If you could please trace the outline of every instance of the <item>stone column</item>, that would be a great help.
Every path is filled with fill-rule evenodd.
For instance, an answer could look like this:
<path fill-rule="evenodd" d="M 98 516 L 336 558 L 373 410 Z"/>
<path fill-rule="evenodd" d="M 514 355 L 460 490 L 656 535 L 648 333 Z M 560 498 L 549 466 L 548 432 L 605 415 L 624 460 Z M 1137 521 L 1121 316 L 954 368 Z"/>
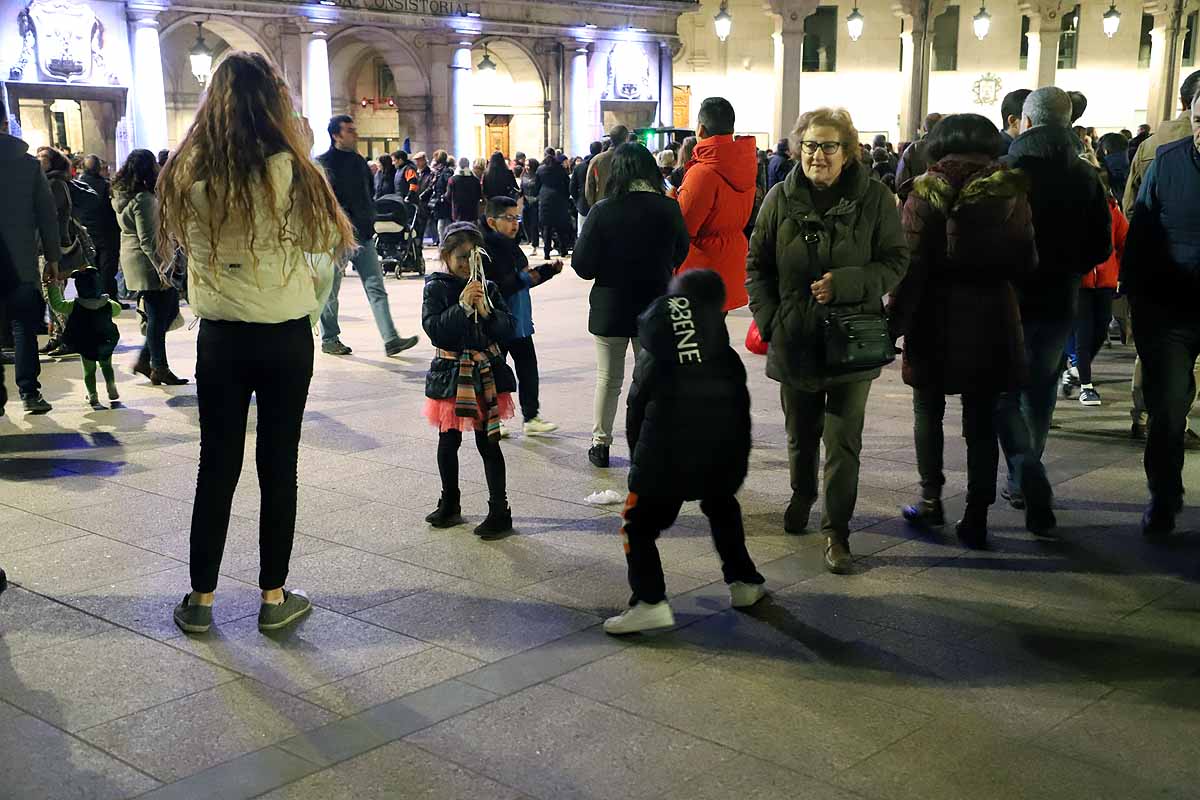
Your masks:
<path fill-rule="evenodd" d="M 1061 33 L 1061 17 L 1056 6 L 1040 10 L 1036 8 L 1020 9 L 1030 16 L 1030 29 L 1027 37 L 1029 41 L 1027 69 L 1037 89 L 1055 85 L 1058 54 L 1058 46 Z"/>
<path fill-rule="evenodd" d="M 130 9 L 130 17 L 133 28 L 133 76 L 134 90 L 130 94 L 131 116 L 133 123 L 132 143 L 134 148 L 144 148 L 155 152 L 168 146 L 168 138 L 165 91 L 159 32 L 158 14 L 160 9 Z"/>
<path fill-rule="evenodd" d="M 674 127 L 673 80 L 673 51 L 670 41 L 661 41 L 659 45 L 659 94 L 658 123 L 659 127 Z"/>
<path fill-rule="evenodd" d="M 474 99 L 471 90 L 471 42 L 464 40 L 453 43 L 449 69 L 448 95 L 449 129 L 449 149 L 456 159 L 464 156 L 474 160 L 476 147 L 474 139 L 473 112 Z"/>
<path fill-rule="evenodd" d="M 289 21 L 280 25 L 280 59 L 279 63 L 297 109 L 303 113 L 303 53 L 304 47 L 300 28 Z"/>
<path fill-rule="evenodd" d="M 567 47 L 567 55 L 569 59 L 569 68 L 567 72 L 567 91 L 568 127 L 567 134 L 564 138 L 564 145 L 569 155 L 582 155 L 587 154 L 591 139 L 590 135 L 591 103 L 588 69 L 588 50 L 585 42 L 571 42 Z"/>
<path fill-rule="evenodd" d="M 800 87 L 802 67 L 802 53 L 805 18 L 815 11 L 818 0 L 770 0 L 770 11 L 775 21 L 775 32 L 773 36 L 775 109 L 773 132 L 776 140 L 788 136 L 800 113 Z"/>
<path fill-rule="evenodd" d="M 303 114 L 308 120 L 314 134 L 313 156 L 328 149 L 327 137 L 325 133 L 329 120 L 332 115 L 332 106 L 328 50 L 328 32 L 320 28 L 310 28 L 303 32 L 302 68 L 303 72 L 302 91 Z"/>
<path fill-rule="evenodd" d="M 1147 4 L 1145 12 L 1153 14 L 1154 23 L 1151 31 L 1152 43 L 1149 92 L 1146 118 L 1146 122 L 1155 128 L 1164 121 L 1172 119 L 1176 115 L 1178 102 L 1176 88 L 1181 68 L 1183 21 L 1183 0 L 1166 0 L 1155 4 Z"/>

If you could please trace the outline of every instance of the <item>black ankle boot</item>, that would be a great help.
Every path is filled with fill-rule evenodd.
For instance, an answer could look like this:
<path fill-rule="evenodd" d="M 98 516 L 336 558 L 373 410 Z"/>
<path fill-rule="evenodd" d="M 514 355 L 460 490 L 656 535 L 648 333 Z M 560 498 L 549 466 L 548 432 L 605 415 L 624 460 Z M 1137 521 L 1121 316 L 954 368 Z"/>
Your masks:
<path fill-rule="evenodd" d="M 987 545 L 987 508 L 968 505 L 961 520 L 956 524 L 956 535 L 965 546 L 971 549 L 984 549 Z"/>
<path fill-rule="evenodd" d="M 916 504 L 904 507 L 902 511 L 903 518 L 912 525 L 922 528 L 939 528 L 945 525 L 944 509 L 940 499 L 923 499 Z"/>
<path fill-rule="evenodd" d="M 436 509 L 425 517 L 425 521 L 435 528 L 441 529 L 448 528 L 463 524 L 464 520 L 461 515 L 460 495 L 456 493 L 452 495 L 444 494 L 440 497 Z"/>
<path fill-rule="evenodd" d="M 489 513 L 485 520 L 473 530 L 476 535 L 485 540 L 499 538 L 508 533 L 512 530 L 512 520 L 511 511 L 507 501 L 489 501 Z"/>

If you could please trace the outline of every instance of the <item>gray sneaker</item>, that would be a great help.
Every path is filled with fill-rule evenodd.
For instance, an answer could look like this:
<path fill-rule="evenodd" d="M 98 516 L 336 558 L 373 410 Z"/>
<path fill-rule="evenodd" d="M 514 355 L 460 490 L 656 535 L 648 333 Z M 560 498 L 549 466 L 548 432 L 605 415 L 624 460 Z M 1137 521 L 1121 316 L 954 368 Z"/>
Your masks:
<path fill-rule="evenodd" d="M 305 595 L 284 590 L 284 599 L 282 603 L 276 604 L 263 603 L 260 608 L 258 620 L 258 627 L 260 631 L 272 631 L 284 628 L 311 611 L 312 606 L 311 602 Z"/>
<path fill-rule="evenodd" d="M 385 354 L 389 357 L 394 357 L 416 345 L 419 341 L 419 337 L 414 336 L 410 337 L 399 337 L 390 341 L 385 343 Z"/>
<path fill-rule="evenodd" d="M 47 402 L 40 392 L 38 392 L 23 398 L 24 409 L 26 414 L 40 415 L 45 414 L 52 410 L 51 404 Z"/>
<path fill-rule="evenodd" d="M 322 342 L 321 347 L 321 351 L 326 354 L 342 356 L 349 355 L 354 351 L 338 339 L 327 342 Z"/>
<path fill-rule="evenodd" d="M 185 595 L 182 601 L 174 610 L 174 621 L 177 626 L 186 633 L 199 634 L 208 632 L 212 624 L 212 607 L 190 603 L 190 593 Z"/>

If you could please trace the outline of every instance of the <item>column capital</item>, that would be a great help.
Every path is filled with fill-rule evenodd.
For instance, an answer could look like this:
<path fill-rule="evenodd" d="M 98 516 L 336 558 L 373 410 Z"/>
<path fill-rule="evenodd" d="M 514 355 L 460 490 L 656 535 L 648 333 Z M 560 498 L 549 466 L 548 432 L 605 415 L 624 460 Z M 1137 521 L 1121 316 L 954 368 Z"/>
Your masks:
<path fill-rule="evenodd" d="M 128 18 L 138 27 L 152 27 L 157 28 L 160 22 L 159 15 L 167 10 L 167 6 L 153 3 L 138 3 L 127 7 Z"/>
<path fill-rule="evenodd" d="M 768 0 L 766 7 L 767 13 L 776 19 L 776 32 L 782 34 L 803 33 L 804 20 L 816 11 L 820 0 Z"/>
<path fill-rule="evenodd" d="M 301 34 L 318 38 L 328 38 L 330 34 L 329 27 L 332 23 L 324 21 L 305 19 L 307 20 L 295 20 L 294 23 Z"/>

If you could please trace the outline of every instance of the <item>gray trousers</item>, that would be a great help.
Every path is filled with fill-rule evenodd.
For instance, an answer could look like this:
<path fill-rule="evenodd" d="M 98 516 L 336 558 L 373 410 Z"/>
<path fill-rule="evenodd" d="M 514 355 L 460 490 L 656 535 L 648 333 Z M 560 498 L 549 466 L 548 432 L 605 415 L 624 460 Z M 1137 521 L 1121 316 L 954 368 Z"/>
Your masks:
<path fill-rule="evenodd" d="M 864 418 L 872 381 L 866 380 L 830 386 L 820 391 L 803 391 L 781 383 L 781 399 L 785 420 L 793 502 L 801 508 L 810 507 L 817 499 L 821 443 L 825 445 L 824 482 L 824 498 L 821 531 L 828 536 L 847 538 L 857 499 Z"/>
<path fill-rule="evenodd" d="M 597 360 L 597 376 L 594 400 L 593 433 L 592 438 L 593 444 L 611 445 L 613 438 L 613 429 L 620 395 L 624 380 L 626 352 L 632 342 L 635 358 L 641 349 L 639 341 L 635 338 L 593 336 L 596 344 Z"/>

